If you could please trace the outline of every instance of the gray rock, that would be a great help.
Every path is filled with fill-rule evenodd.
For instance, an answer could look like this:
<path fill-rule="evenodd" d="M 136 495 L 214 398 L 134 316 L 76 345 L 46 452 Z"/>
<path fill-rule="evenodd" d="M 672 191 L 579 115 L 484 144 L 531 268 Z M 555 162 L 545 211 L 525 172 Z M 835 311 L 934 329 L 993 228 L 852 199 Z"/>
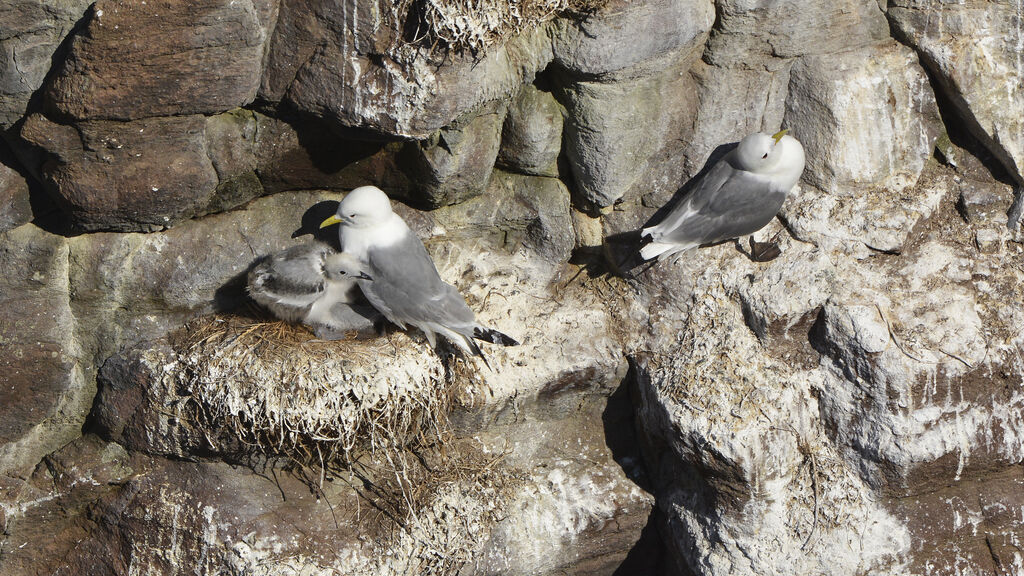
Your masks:
<path fill-rule="evenodd" d="M 0 7 L 0 88 L 0 129 L 6 130 L 16 123 L 25 113 L 31 96 L 42 85 L 58 47 L 92 2 L 88 0 L 68 0 L 44 2 L 40 0 L 11 0 Z"/>
<path fill-rule="evenodd" d="M 999 396 L 1006 383 L 1005 376 L 988 377 L 985 362 L 997 367 L 1009 359 L 991 346 L 1021 328 L 1021 313 L 1016 303 L 997 311 L 983 304 L 998 290 L 1001 298 L 1015 299 L 1019 288 L 1000 280 L 997 289 L 991 281 L 963 284 L 973 277 L 989 274 L 980 262 L 998 262 L 1006 256 L 968 258 L 966 248 L 932 240 L 920 246 L 895 270 L 879 270 L 837 293 L 823 309 L 818 347 L 830 360 L 823 366 L 825 377 L 821 390 L 822 416 L 850 461 L 872 485 L 899 495 L 927 492 L 986 472 L 992 467 L 1006 466 L 1020 455 L 1015 441 L 991 443 L 991 430 L 1016 430 L 1020 424 L 1017 416 L 1005 409 L 1024 401 L 1019 395 Z M 942 290 L 931 289 L 941 281 Z"/>
<path fill-rule="evenodd" d="M 560 87 L 560 96 L 568 112 L 564 138 L 565 151 L 571 165 L 581 205 L 589 209 L 611 206 L 623 198 L 646 192 L 662 179 L 657 161 L 667 150 L 679 150 L 681 137 L 692 124 L 695 105 L 691 80 L 685 72 L 696 57 L 691 46 L 661 61 L 663 71 L 634 77 L 624 76 L 593 81 L 568 81 Z M 669 172 L 681 173 L 682 163 L 677 159 L 666 167 Z"/>
<path fill-rule="evenodd" d="M 640 407 L 644 453 L 664 522 L 660 527 L 677 562 L 697 574 L 785 574 L 867 570 L 877 574 L 901 574 L 912 544 L 908 533 L 895 517 L 867 496 L 871 490 L 855 472 L 843 465 L 837 449 L 817 422 L 818 406 L 810 388 L 818 377 L 811 373 L 813 353 L 795 330 L 793 340 L 770 341 L 766 352 L 754 352 L 762 346 L 745 323 L 741 308 L 727 293 L 745 283 L 753 265 L 735 254 L 722 262 L 694 262 L 696 277 L 692 290 L 678 289 L 677 270 L 665 277 L 667 298 L 651 302 L 652 336 L 646 352 L 638 355 Z M 687 307 L 686 322 L 680 327 L 673 322 L 673 308 Z M 870 540 L 870 547 L 847 548 L 836 543 Z M 801 308 L 815 305 L 813 296 Z M 762 281 L 775 284 L 772 275 Z M 763 538 L 766 528 L 774 537 Z"/>
<path fill-rule="evenodd" d="M 684 150 L 684 160 L 688 175 L 696 175 L 716 151 L 721 154 L 720 146 L 736 143 L 749 134 L 762 131 L 773 133 L 782 126 L 790 75 L 791 61 L 780 61 L 756 68 L 712 66 L 701 61 L 694 64 L 692 73 L 696 81 L 697 110 L 695 115 L 693 133 Z"/>
<path fill-rule="evenodd" d="M 961 215 L 969 222 L 976 225 L 987 224 L 998 224 L 1002 222 L 1013 203 L 1014 196 L 1012 188 L 1005 184 L 964 176 L 959 183 L 959 196 L 957 200 L 957 208 Z"/>
<path fill-rule="evenodd" d="M 259 82 L 268 24 L 260 18 L 270 16 L 271 0 L 206 0 L 183 6 L 169 0 L 151 0 L 145 4 L 118 0 L 102 0 L 93 5 L 82 33 L 75 36 L 68 54 L 45 88 L 46 105 L 51 112 L 81 120 L 109 119 L 130 120 L 158 116 L 219 113 L 253 102 Z"/>
<path fill-rule="evenodd" d="M 70 305 L 69 266 L 69 246 L 65 239 L 47 234 L 29 224 L 0 234 L 0 262 L 3 274 L 0 280 L 0 335 L 5 353 L 0 356 L 0 367 L 5 375 L 0 394 L 0 474 L 15 478 L 27 476 L 44 455 L 79 437 L 95 388 L 82 361 L 80 334 L 84 329 L 74 316 Z"/>
<path fill-rule="evenodd" d="M 807 56 L 793 65 L 786 104 L 785 124 L 803 145 L 807 154 L 807 167 L 802 180 L 830 194 L 848 193 L 859 185 L 882 187 L 898 190 L 914 184 L 932 152 L 935 141 L 939 134 L 938 111 L 924 71 L 918 66 L 915 54 L 901 45 L 891 42 L 858 50 L 825 56 Z M 864 68 L 863 63 L 870 60 L 876 64 L 877 70 Z"/>
<path fill-rule="evenodd" d="M 555 62 L 575 76 L 596 76 L 639 66 L 656 71 L 660 68 L 655 63 L 662 57 L 704 43 L 715 19 L 715 8 L 710 0 L 654 0 L 642 2 L 631 2 L 627 0 L 614 0 L 601 3 L 596 11 L 577 21 L 566 19 L 558 20 L 552 34 Z"/>
<path fill-rule="evenodd" d="M 416 204 L 432 207 L 456 204 L 483 193 L 489 181 L 501 141 L 501 132 L 506 110 L 501 106 L 482 110 L 462 118 L 423 141 L 406 145 L 403 167 L 414 184 L 412 199 Z"/>
<path fill-rule="evenodd" d="M 874 0 L 843 0 L 836 2 L 809 3 L 791 0 L 767 4 L 737 0 L 727 0 L 716 3 L 717 19 L 715 32 L 710 39 L 705 60 L 714 65 L 756 68 L 775 58 L 789 58 L 814 54 L 829 54 L 863 47 L 888 38 L 889 32 L 886 18 Z"/>
<path fill-rule="evenodd" d="M 494 245 L 513 252 L 526 247 L 553 265 L 560 265 L 568 260 L 577 240 L 570 217 L 570 193 L 559 179 L 520 175 L 495 171 L 485 194 L 472 200 L 436 212 L 435 217 L 445 221 L 455 235 L 480 240 L 488 240 Z"/>
<path fill-rule="evenodd" d="M 796 61 L 791 71 L 784 124 L 804 146 L 808 162 L 802 179 L 804 186 L 783 209 L 784 217 L 800 238 L 820 244 L 861 242 L 872 249 L 893 252 L 900 251 L 914 222 L 935 210 L 944 190 L 924 183 L 920 189 L 913 189 L 931 155 L 934 141 L 941 131 L 936 105 L 924 72 L 917 66 L 915 54 L 894 42 L 828 56 L 808 56 Z M 862 67 L 866 58 L 880 66 L 880 73 Z"/>
<path fill-rule="evenodd" d="M 17 227 L 30 221 L 33 216 L 32 209 L 29 198 L 29 185 L 23 176 L 13 168 L 15 161 L 5 149 L 0 146 L 0 233 Z"/>
<path fill-rule="evenodd" d="M 532 84 L 526 84 L 510 105 L 502 128 L 501 145 L 497 160 L 499 166 L 513 171 L 531 175 L 554 177 L 558 176 L 557 158 L 561 150 L 564 111 L 550 92 L 541 90 Z"/>
<path fill-rule="evenodd" d="M 949 100 L 959 121 L 997 157 L 1017 182 L 1023 182 L 1021 168 L 1024 164 L 1024 89 L 1019 81 L 1024 69 L 1019 55 L 1022 23 L 1024 19 L 1020 9 L 1011 3 L 990 3 L 970 2 L 954 4 L 925 5 L 904 0 L 894 0 L 887 3 L 887 14 L 900 38 L 918 50 L 923 64 L 927 66 L 937 80 L 938 86 Z M 983 35 L 985 42 L 977 41 Z"/>

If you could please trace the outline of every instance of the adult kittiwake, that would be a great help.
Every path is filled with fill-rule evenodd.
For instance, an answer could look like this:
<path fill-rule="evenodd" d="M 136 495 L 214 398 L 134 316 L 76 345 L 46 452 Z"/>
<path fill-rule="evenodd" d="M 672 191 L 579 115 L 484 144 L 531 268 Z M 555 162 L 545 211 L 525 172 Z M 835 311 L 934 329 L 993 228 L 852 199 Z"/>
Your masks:
<path fill-rule="evenodd" d="M 363 265 L 350 254 L 339 253 L 323 242 L 310 242 L 285 249 L 266 258 L 251 270 L 248 276 L 247 291 L 252 299 L 266 308 L 278 318 L 290 322 L 300 322 L 312 328 L 318 339 L 339 339 L 347 332 L 371 329 L 379 314 L 362 300 L 357 282 L 370 280 Z"/>
<path fill-rule="evenodd" d="M 518 345 L 517 341 L 498 331 L 486 327 L 475 321 L 475 315 L 455 287 L 443 281 L 422 242 L 399 215 L 392 211 L 390 201 L 384 192 L 373 186 L 363 186 L 352 191 L 340 202 L 336 215 L 324 220 L 320 228 L 340 223 L 339 236 L 343 250 L 365 264 L 365 271 L 373 280 L 358 280 L 363 292 L 372 305 L 390 321 L 404 329 L 408 325 L 417 326 L 426 336 L 432 348 L 436 345 L 436 335 L 441 334 L 466 352 L 483 356 L 473 339 L 509 346 Z"/>
<path fill-rule="evenodd" d="M 651 238 L 651 242 L 641 248 L 640 254 L 646 261 L 657 257 L 662 260 L 675 253 L 699 246 L 752 234 L 768 224 L 780 209 L 788 194 L 800 178 L 805 164 L 805 154 L 801 144 L 783 130 L 773 135 L 758 133 L 745 137 L 736 148 L 725 155 L 695 185 L 691 192 L 680 201 L 658 225 L 642 229 L 642 236 Z"/>

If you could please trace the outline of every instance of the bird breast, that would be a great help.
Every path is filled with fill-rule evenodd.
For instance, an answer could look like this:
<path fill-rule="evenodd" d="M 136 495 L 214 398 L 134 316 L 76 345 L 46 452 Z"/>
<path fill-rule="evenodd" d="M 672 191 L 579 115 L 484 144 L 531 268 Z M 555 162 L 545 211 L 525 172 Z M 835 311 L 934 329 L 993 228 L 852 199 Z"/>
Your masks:
<path fill-rule="evenodd" d="M 399 216 L 392 214 L 390 218 L 381 224 L 359 228 L 348 226 L 342 227 L 340 237 L 342 250 L 360 259 L 365 259 L 370 246 L 377 248 L 386 248 L 399 242 L 408 234 L 413 233 Z"/>

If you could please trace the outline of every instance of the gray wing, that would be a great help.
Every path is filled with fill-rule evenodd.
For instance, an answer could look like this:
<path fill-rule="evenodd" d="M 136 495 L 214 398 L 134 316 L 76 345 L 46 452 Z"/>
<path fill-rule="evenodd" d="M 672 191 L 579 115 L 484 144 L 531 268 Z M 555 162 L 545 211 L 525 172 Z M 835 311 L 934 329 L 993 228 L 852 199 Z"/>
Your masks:
<path fill-rule="evenodd" d="M 328 245 L 316 242 L 294 246 L 270 256 L 251 271 L 248 277 L 248 290 L 253 299 L 262 304 L 282 304 L 299 307 L 307 306 L 316 300 L 324 291 L 323 258 L 333 251 Z"/>
<path fill-rule="evenodd" d="M 370 247 L 366 256 L 372 281 L 360 281 L 360 286 L 368 300 L 391 321 L 400 326 L 410 324 L 436 323 L 447 327 L 462 326 L 475 323 L 475 315 L 455 288 L 441 279 L 433 262 L 422 243 L 414 234 L 409 233 L 401 242 L 385 248 Z"/>
<path fill-rule="evenodd" d="M 787 192 L 778 190 L 766 179 L 760 178 L 746 171 L 736 169 L 724 158 L 704 178 L 691 194 L 676 206 L 662 224 L 654 227 L 652 236 L 655 241 L 679 244 L 707 244 L 751 234 L 769 223 L 781 207 Z"/>

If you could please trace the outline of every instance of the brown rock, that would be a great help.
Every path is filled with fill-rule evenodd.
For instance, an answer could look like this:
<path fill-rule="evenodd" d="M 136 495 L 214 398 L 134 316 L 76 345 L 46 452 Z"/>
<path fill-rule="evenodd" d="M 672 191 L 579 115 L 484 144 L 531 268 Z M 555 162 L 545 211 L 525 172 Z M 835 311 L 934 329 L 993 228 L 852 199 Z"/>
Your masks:
<path fill-rule="evenodd" d="M 148 231 L 165 228 L 186 218 L 234 207 L 264 192 L 255 174 L 255 121 L 249 113 L 239 112 L 210 117 L 194 116 L 150 118 L 130 122 L 86 121 L 74 127 L 53 123 L 41 115 L 32 115 L 22 128 L 21 137 L 46 150 L 49 156 L 39 169 L 45 184 L 76 227 L 86 231 L 109 229 L 127 231 Z"/>
<path fill-rule="evenodd" d="M 374 184 L 393 197 L 408 197 L 411 186 L 407 176 L 398 167 L 397 157 L 404 143 L 395 141 L 344 139 L 331 132 L 323 123 L 292 119 L 283 120 L 256 113 L 257 124 L 255 149 L 259 179 L 266 191 L 272 193 L 287 190 L 308 190 L 312 189 L 349 190 L 368 184 Z"/>
<path fill-rule="evenodd" d="M 1019 563 L 1024 551 L 1020 538 L 1024 525 L 1019 513 L 1021 493 L 1024 489 L 1024 474 L 1018 465 L 970 482 L 966 482 L 930 493 L 907 498 L 891 499 L 887 506 L 906 523 L 913 536 L 915 547 L 911 568 L 913 573 L 930 574 L 955 574 L 968 566 L 976 573 L 1010 576 L 1018 573 Z"/>
<path fill-rule="evenodd" d="M 43 165 L 42 172 L 46 184 L 77 227 L 82 229 L 153 230 L 169 226 L 180 219 L 192 216 L 204 209 L 217 186 L 217 176 L 205 148 L 206 119 L 201 116 L 144 119 L 129 123 L 117 123 L 106 121 L 84 122 L 76 128 L 57 125 L 36 114 L 24 126 L 21 137 L 48 150 L 55 157 Z"/>
<path fill-rule="evenodd" d="M 19 226 L 31 220 L 33 216 L 32 209 L 29 199 L 29 189 L 28 184 L 24 177 L 13 168 L 15 160 L 0 143 L 0 233 Z"/>
<path fill-rule="evenodd" d="M 203 0 L 184 4 L 170 0 L 151 0 L 146 3 L 120 0 L 101 0 L 92 7 L 84 31 L 73 40 L 69 54 L 45 89 L 46 104 L 52 112 L 81 120 L 109 119 L 132 120 L 146 117 L 221 112 L 252 102 L 259 84 L 267 23 L 260 20 L 270 14 L 269 3 L 263 0 Z"/>

